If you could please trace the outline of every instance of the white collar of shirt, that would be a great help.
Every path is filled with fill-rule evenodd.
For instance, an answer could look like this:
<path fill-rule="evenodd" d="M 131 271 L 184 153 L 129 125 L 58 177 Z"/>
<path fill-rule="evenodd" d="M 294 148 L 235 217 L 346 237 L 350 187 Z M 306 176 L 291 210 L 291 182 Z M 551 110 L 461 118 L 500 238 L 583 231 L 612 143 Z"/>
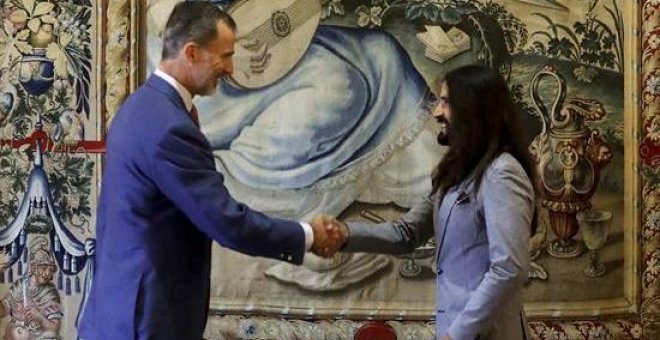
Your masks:
<path fill-rule="evenodd" d="M 178 92 L 180 96 L 183 101 L 187 111 L 190 112 L 193 106 L 191 93 L 181 84 L 175 79 L 171 76 L 158 68 L 154 71 L 154 75 L 155 75 L 161 78 L 173 87 Z"/>

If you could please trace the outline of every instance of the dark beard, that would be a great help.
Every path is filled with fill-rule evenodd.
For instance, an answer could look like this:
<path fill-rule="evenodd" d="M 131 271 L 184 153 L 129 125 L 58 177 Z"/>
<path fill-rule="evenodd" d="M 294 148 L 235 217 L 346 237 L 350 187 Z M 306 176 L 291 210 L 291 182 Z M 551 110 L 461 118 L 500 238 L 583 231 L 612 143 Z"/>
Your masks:
<path fill-rule="evenodd" d="M 438 133 L 437 140 L 438 143 L 443 146 L 449 146 L 449 138 L 450 126 L 448 121 L 442 117 L 435 118 L 437 119 L 435 120 L 439 123 L 443 125 Z"/>

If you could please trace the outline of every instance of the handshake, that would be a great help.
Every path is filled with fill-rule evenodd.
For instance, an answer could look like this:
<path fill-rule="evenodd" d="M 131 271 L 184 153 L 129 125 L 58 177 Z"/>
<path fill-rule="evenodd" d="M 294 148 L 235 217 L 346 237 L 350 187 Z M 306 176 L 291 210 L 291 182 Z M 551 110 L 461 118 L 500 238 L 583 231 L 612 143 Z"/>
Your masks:
<path fill-rule="evenodd" d="M 314 240 L 310 250 L 316 255 L 325 258 L 330 258 L 334 256 L 337 251 L 341 249 L 348 239 L 349 234 L 347 226 L 333 217 L 323 214 L 319 214 L 312 219 L 309 223 L 312 228 L 314 236 Z"/>

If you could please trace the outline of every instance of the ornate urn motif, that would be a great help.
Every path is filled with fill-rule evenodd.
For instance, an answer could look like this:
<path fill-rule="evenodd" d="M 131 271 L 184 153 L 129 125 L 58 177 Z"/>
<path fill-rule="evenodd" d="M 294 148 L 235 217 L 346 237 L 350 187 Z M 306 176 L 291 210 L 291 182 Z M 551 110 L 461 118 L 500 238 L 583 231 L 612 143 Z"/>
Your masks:
<path fill-rule="evenodd" d="M 601 103 L 593 99 L 581 98 L 570 98 L 565 104 L 566 87 L 564 78 L 552 66 L 546 66 L 534 76 L 530 88 L 533 103 L 540 115 L 543 128 L 528 147 L 537 166 L 538 176 L 535 183 L 541 196 L 542 206 L 548 209 L 551 227 L 558 238 L 548 244 L 548 252 L 553 256 L 563 258 L 574 257 L 581 253 L 582 245 L 571 238 L 578 232 L 576 214 L 591 207 L 590 200 L 597 188 L 601 168 L 611 161 L 612 155 L 609 147 L 601 140 L 599 130 L 589 128 L 585 122 L 602 120 L 606 113 Z M 557 88 L 556 95 L 549 110 L 539 94 L 540 81 L 545 78 L 555 79 Z"/>
<path fill-rule="evenodd" d="M 47 92 L 53 83 L 55 74 L 53 61 L 47 57 L 45 49 L 34 49 L 34 53 L 30 55 L 24 55 L 20 63 L 19 81 L 27 92 L 36 96 L 41 95 Z"/>

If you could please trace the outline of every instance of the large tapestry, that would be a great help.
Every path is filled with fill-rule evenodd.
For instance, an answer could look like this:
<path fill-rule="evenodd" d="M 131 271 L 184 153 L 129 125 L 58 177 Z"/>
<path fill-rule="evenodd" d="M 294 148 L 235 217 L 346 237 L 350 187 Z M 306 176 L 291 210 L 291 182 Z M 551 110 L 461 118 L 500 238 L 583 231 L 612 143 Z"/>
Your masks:
<path fill-rule="evenodd" d="M 412 199 L 430 191 L 430 173 L 445 151 L 435 143 L 436 124 L 428 119 L 438 81 L 446 71 L 465 64 L 480 63 L 497 69 L 505 76 L 519 106 L 526 115 L 528 146 L 540 172 L 539 231 L 531 237 L 529 253 L 533 261 L 525 291 L 527 313 L 534 319 L 620 315 L 638 311 L 641 264 L 637 236 L 643 226 L 657 227 L 657 217 L 641 222 L 638 214 L 640 198 L 636 133 L 639 119 L 636 27 L 640 7 L 632 2 L 613 0 L 512 0 L 488 1 L 466 0 L 330 0 L 280 0 L 267 4 L 251 1 L 213 1 L 231 11 L 238 23 L 235 79 L 222 81 L 215 96 L 197 99 L 203 130 L 214 147 L 217 166 L 233 196 L 259 210 L 276 216 L 304 220 L 322 211 L 350 220 L 380 221 L 394 218 L 409 207 Z M 330 261 L 308 256 L 301 267 L 249 257 L 216 247 L 211 309 L 221 315 L 274 315 L 295 318 L 429 320 L 433 314 L 434 275 L 430 264 L 434 240 L 403 257 L 362 254 L 340 255 Z M 146 75 L 153 70 L 159 60 L 163 22 L 176 0 L 149 0 L 143 19 Z M 584 323 L 567 330 L 560 324 L 533 323 L 534 336 L 545 338 L 557 334 L 607 334 L 640 338 L 641 324 L 623 321 L 611 324 Z M 231 317 L 225 317 L 214 325 L 232 328 Z"/>
<path fill-rule="evenodd" d="M 375 222 L 396 217 L 418 196 L 430 190 L 429 174 L 445 151 L 434 142 L 438 127 L 428 118 L 438 81 L 446 71 L 465 64 L 483 63 L 499 70 L 506 78 L 520 108 L 526 113 L 530 148 L 542 176 L 539 232 L 531 237 L 529 252 L 534 264 L 524 293 L 534 339 L 656 338 L 660 333 L 659 272 L 660 203 L 658 86 L 659 6 L 658 1 L 588 0 L 308 0 L 239 1 L 211 0 L 233 12 L 239 24 L 235 80 L 221 82 L 214 97 L 197 99 L 203 130 L 215 148 L 216 164 L 233 196 L 250 206 L 276 216 L 305 220 L 318 212 Z M 176 0 L 118 0 L 108 1 L 62 0 L 0 0 L 0 127 L 0 296 L 3 301 L 1 330 L 11 339 L 21 334 L 34 338 L 77 338 L 76 326 L 88 286 L 93 282 L 95 208 L 103 148 L 103 133 L 119 104 L 138 83 L 136 64 L 144 77 L 157 65 L 163 21 Z M 207 337 L 350 339 L 361 319 L 384 319 L 395 328 L 400 338 L 433 339 L 434 274 L 429 263 L 433 240 L 408 256 L 341 255 L 329 261 L 309 256 L 300 268 L 215 248 L 211 315 Z"/>

